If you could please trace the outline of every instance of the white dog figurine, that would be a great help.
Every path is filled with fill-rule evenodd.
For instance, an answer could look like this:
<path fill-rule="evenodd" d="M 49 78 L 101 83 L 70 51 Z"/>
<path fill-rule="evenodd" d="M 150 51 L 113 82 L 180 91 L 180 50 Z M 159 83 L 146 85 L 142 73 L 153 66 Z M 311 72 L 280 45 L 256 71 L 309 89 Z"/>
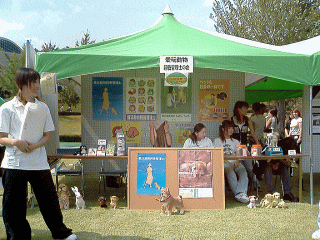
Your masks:
<path fill-rule="evenodd" d="M 85 209 L 86 205 L 85 207 L 85 200 L 84 202 L 83 198 L 79 192 L 77 187 L 75 186 L 73 189 L 71 186 L 72 191 L 75 193 L 76 199 L 76 209 Z"/>
<path fill-rule="evenodd" d="M 249 199 L 250 203 L 246 206 L 249 208 L 256 208 L 256 205 L 255 207 L 256 201 L 259 199 L 255 196 L 249 196 Z"/>

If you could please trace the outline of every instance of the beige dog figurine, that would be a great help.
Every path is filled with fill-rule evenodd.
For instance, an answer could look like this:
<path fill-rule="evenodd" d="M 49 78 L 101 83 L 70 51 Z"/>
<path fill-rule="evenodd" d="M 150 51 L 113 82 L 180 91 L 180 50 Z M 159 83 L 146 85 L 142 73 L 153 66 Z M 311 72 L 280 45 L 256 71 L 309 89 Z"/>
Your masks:
<path fill-rule="evenodd" d="M 271 208 L 276 208 L 278 205 L 280 201 L 280 193 L 276 192 L 273 194 L 271 205 L 270 203 Z"/>
<path fill-rule="evenodd" d="M 59 204 L 61 209 L 69 209 L 69 199 L 70 195 L 71 195 L 69 190 L 68 187 L 64 184 L 60 184 L 58 188 L 58 193 L 57 193 L 59 200 Z"/>
<path fill-rule="evenodd" d="M 271 208 L 270 207 L 270 206 L 272 199 L 272 195 L 268 193 L 268 195 L 267 193 L 263 199 L 262 199 L 260 203 L 261 207 Z"/>
<path fill-rule="evenodd" d="M 173 207 L 174 208 L 182 214 L 184 214 L 184 207 L 182 199 L 182 198 L 179 194 L 179 198 L 176 198 L 172 197 L 168 188 L 163 188 L 162 186 L 161 190 L 160 199 L 155 199 L 162 203 L 161 210 L 161 214 L 165 214 L 165 210 L 167 210 L 167 215 L 170 216 L 172 212 Z"/>
<path fill-rule="evenodd" d="M 118 202 L 119 198 L 116 196 L 111 196 L 110 199 L 111 203 L 110 201 L 110 208 L 116 209 L 117 207 L 118 209 Z"/>
<path fill-rule="evenodd" d="M 250 201 L 248 205 L 246 206 L 249 208 L 256 208 L 255 203 L 256 205 L 256 201 L 259 199 L 255 196 L 249 196 L 249 201 Z"/>

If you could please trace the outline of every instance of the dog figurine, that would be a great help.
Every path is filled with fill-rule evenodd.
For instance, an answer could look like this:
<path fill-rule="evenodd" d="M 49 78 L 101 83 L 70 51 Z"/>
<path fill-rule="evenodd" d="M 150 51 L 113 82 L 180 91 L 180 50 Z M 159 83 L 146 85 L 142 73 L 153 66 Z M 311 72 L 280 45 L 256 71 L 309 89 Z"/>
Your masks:
<path fill-rule="evenodd" d="M 174 208 L 182 214 L 184 214 L 184 207 L 181 194 L 180 196 L 179 194 L 179 198 L 176 198 L 172 197 L 168 188 L 163 188 L 163 187 L 161 188 L 160 199 L 155 199 L 162 203 L 161 210 L 161 214 L 164 214 L 166 209 L 167 213 L 167 215 L 170 216 L 172 212 L 173 207 Z"/>
<path fill-rule="evenodd" d="M 272 199 L 272 195 L 268 193 L 268 195 L 267 193 L 263 199 L 262 199 L 260 203 L 261 207 L 271 208 L 270 207 L 270 206 Z"/>
<path fill-rule="evenodd" d="M 255 203 L 256 205 L 256 201 L 259 199 L 255 196 L 249 196 L 249 201 L 250 201 L 248 205 L 246 206 L 249 208 L 256 208 Z"/>
<path fill-rule="evenodd" d="M 100 196 L 98 200 L 100 203 L 100 207 L 103 208 L 107 208 L 107 204 L 106 200 L 102 195 L 101 198 Z"/>
<path fill-rule="evenodd" d="M 110 201 L 110 208 L 116 209 L 117 207 L 118 209 L 118 204 L 119 198 L 116 196 L 111 196 L 110 199 L 111 203 Z"/>
<path fill-rule="evenodd" d="M 64 184 L 60 184 L 58 187 L 58 191 L 57 193 L 59 200 L 60 209 L 69 209 L 69 199 L 70 195 L 71 195 L 69 190 L 67 186 Z"/>
<path fill-rule="evenodd" d="M 71 188 L 74 193 L 76 197 L 76 209 L 84 209 L 86 208 L 85 204 L 85 200 L 84 202 L 83 198 L 79 192 L 77 187 L 75 186 L 73 189 L 71 186 Z"/>
<path fill-rule="evenodd" d="M 285 203 L 283 199 L 280 199 L 280 200 L 277 206 L 275 207 L 278 208 L 285 208 Z"/>
<path fill-rule="evenodd" d="M 280 201 L 280 193 L 276 192 L 272 195 L 272 200 L 271 205 L 270 203 L 271 208 L 276 208 L 278 205 Z"/>

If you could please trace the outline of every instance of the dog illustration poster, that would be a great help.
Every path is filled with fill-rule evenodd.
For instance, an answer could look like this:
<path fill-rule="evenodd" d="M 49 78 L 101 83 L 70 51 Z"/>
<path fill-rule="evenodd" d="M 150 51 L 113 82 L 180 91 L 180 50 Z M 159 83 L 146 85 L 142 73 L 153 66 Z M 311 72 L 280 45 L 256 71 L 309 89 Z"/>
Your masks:
<path fill-rule="evenodd" d="M 156 83 L 155 79 L 148 79 L 132 78 L 130 79 L 126 79 L 126 120 L 131 121 L 148 121 L 156 119 L 157 107 L 156 100 L 157 102 L 156 93 Z"/>
<path fill-rule="evenodd" d="M 122 129 L 123 131 L 126 135 L 126 142 L 129 143 L 141 143 L 141 122 L 111 122 L 110 125 L 110 129 L 111 133 L 110 134 L 111 138 L 110 140 L 115 142 L 117 141 L 116 137 L 116 133 L 118 129 Z"/>
<path fill-rule="evenodd" d="M 92 114 L 93 120 L 116 121 L 123 120 L 123 78 L 117 77 L 92 77 Z"/>
<path fill-rule="evenodd" d="M 184 198 L 202 198 L 213 197 L 212 170 L 212 152 L 209 150 L 179 150 L 178 152 L 179 174 L 179 194 Z"/>
<path fill-rule="evenodd" d="M 200 79 L 199 82 L 199 122 L 221 122 L 229 117 L 229 79 Z"/>
<path fill-rule="evenodd" d="M 166 187 L 166 154 L 142 153 L 138 153 L 137 158 L 137 195 L 160 195 L 160 191 L 161 187 Z"/>

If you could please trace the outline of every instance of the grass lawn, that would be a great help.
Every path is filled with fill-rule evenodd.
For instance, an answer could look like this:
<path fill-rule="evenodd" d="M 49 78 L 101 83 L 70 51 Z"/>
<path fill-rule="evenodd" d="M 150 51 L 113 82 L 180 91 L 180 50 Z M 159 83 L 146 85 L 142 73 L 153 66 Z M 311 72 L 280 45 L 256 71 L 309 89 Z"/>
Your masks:
<path fill-rule="evenodd" d="M 81 136 L 81 115 L 59 115 L 59 135 L 62 136 L 77 136 L 75 135 Z"/>
<path fill-rule="evenodd" d="M 201 210 L 193 211 L 187 210 L 184 215 L 174 214 L 170 216 L 160 215 L 160 211 L 127 211 L 127 203 L 123 195 L 124 189 L 108 188 L 107 196 L 116 195 L 120 197 L 120 208 L 116 210 L 106 209 L 100 209 L 98 201 L 98 176 L 85 176 L 85 199 L 87 208 L 83 210 L 75 210 L 75 199 L 70 198 L 70 210 L 63 210 L 64 219 L 67 226 L 73 229 L 80 239 L 203 239 L 311 239 L 311 233 L 317 229 L 318 200 L 320 196 L 320 191 L 315 187 L 320 185 L 320 174 L 315 174 L 314 179 L 315 190 L 314 195 L 314 205 L 310 206 L 309 189 L 309 174 L 304 174 L 304 199 L 302 203 L 287 203 L 285 209 L 268 209 L 264 208 L 248 209 L 246 205 L 235 201 L 229 189 L 226 193 L 226 210 Z M 38 207 L 32 209 L 28 208 L 28 219 L 33 231 L 33 239 L 46 240 L 52 237 L 44 222 Z M 64 182 L 70 187 L 75 185 L 80 187 L 80 177 L 62 177 L 60 182 Z M 297 172 L 292 179 L 294 195 L 298 195 L 298 183 Z M 0 222 L 0 239 L 5 239 L 4 226 Z M 264 181 L 262 183 L 262 193 L 260 193 L 259 202 L 266 192 Z"/>

